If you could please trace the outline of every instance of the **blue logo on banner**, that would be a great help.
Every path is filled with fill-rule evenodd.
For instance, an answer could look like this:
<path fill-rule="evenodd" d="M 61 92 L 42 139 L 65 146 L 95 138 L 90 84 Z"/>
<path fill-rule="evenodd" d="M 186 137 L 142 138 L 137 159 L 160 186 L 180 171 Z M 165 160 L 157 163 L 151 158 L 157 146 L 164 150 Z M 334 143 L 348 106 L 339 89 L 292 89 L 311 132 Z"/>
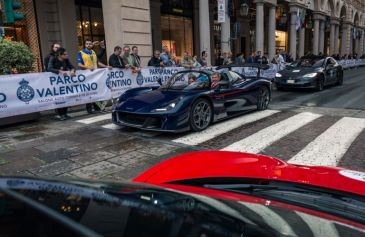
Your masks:
<path fill-rule="evenodd" d="M 106 81 L 106 86 L 110 89 L 112 89 L 111 82 L 111 80 L 109 76 Z"/>
<path fill-rule="evenodd" d="M 20 86 L 17 90 L 17 95 L 18 99 L 28 104 L 30 100 L 31 101 L 34 98 L 35 94 L 34 90 L 31 86 L 27 85 L 30 83 L 24 79 L 19 83 L 20 85 Z"/>
<path fill-rule="evenodd" d="M 4 93 L 0 93 L 0 103 L 1 103 L 5 102 L 7 98 L 5 94 Z"/>
<path fill-rule="evenodd" d="M 143 85 L 144 79 L 141 72 L 139 72 L 136 78 L 137 83 L 139 86 Z"/>

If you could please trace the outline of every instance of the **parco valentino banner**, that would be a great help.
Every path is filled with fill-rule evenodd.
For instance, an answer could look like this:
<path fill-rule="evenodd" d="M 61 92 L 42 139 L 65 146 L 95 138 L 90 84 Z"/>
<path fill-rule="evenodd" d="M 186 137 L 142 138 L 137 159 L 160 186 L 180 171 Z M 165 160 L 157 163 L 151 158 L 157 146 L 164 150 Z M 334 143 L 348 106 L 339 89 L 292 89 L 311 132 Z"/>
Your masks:
<path fill-rule="evenodd" d="M 133 88 L 140 87 L 159 86 L 158 79 L 163 83 L 175 73 L 185 69 L 181 67 L 175 67 L 157 68 L 149 67 L 142 69 L 139 73 L 134 73 L 128 69 L 114 69 L 78 70 L 75 75 L 61 75 L 47 72 L 43 73 L 37 73 L 4 75 L 0 76 L 0 118 L 59 108 L 84 104 L 99 101 L 103 101 L 118 97 L 126 91 Z M 365 60 L 343 60 L 338 62 L 345 68 L 357 66 L 365 64 Z M 247 76 L 257 76 L 257 69 L 237 67 L 232 69 Z M 261 77 L 274 78 L 277 71 L 276 65 L 271 65 L 269 70 L 261 71 Z M 211 71 L 215 68 L 209 68 Z"/>

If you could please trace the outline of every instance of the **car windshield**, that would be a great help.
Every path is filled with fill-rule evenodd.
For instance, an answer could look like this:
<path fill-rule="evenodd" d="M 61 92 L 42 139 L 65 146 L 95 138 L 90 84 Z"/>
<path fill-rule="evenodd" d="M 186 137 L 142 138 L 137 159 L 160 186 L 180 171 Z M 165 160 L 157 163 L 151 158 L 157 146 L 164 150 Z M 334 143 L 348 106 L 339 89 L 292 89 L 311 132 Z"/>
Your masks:
<path fill-rule="evenodd" d="M 290 66 L 295 68 L 298 67 L 314 67 L 314 68 L 323 66 L 323 64 L 325 60 L 323 59 L 314 59 L 308 58 L 306 59 L 301 59 L 296 61 L 291 64 L 290 65 Z"/>
<path fill-rule="evenodd" d="M 202 72 L 194 71 L 185 71 L 183 72 L 179 72 L 174 75 L 171 77 L 169 79 L 165 84 L 161 86 L 161 89 L 172 90 L 182 90 L 186 91 L 195 90 L 207 89 L 210 88 L 210 79 L 208 74 Z"/>

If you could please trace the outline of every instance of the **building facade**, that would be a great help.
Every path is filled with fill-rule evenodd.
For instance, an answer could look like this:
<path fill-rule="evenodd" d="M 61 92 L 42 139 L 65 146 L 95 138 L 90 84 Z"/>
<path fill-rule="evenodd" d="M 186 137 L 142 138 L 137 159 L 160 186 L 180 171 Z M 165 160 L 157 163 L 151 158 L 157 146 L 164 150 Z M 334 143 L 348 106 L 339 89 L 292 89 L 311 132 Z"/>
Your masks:
<path fill-rule="evenodd" d="M 13 39 L 23 41 L 29 45 L 37 57 L 36 71 L 40 71 L 42 67 L 42 59 L 49 51 L 51 44 L 57 42 L 67 49 L 71 59 L 75 61 L 77 52 L 82 49 L 84 40 L 100 41 L 105 39 L 107 47 L 107 55 L 104 60 L 112 53 L 114 46 L 134 45 L 138 46 L 143 65 L 146 65 L 154 50 L 167 46 L 173 54 L 180 58 L 184 52 L 194 55 L 199 55 L 204 49 L 209 55 L 209 63 L 214 65 L 215 60 L 222 52 L 245 53 L 246 57 L 252 52 L 260 50 L 271 59 L 277 52 L 282 50 L 291 54 L 294 58 L 302 56 L 307 52 L 317 54 L 321 53 L 329 55 L 337 54 L 344 55 L 353 54 L 362 55 L 365 51 L 364 43 L 365 25 L 365 0 L 218 0 L 188 0 L 182 1 L 172 0 L 22 0 L 26 7 L 21 10 L 26 12 L 26 20 L 19 22 L 12 26 L 6 26 L 6 35 L 13 35 Z M 218 2 L 224 4 L 223 14 L 225 18 L 224 22 L 218 23 L 218 17 L 222 17 L 222 9 L 218 9 Z"/>

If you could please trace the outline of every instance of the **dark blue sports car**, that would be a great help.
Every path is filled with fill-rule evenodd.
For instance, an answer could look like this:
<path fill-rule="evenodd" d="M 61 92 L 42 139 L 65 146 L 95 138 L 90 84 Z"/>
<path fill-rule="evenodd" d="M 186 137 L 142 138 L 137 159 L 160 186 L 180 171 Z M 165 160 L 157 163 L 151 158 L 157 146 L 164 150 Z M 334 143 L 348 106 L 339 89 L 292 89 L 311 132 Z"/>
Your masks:
<path fill-rule="evenodd" d="M 120 125 L 154 131 L 181 132 L 189 130 L 198 131 L 206 129 L 211 123 L 234 116 L 238 115 L 253 109 L 262 110 L 266 110 L 271 99 L 271 80 L 260 77 L 260 70 L 265 69 L 266 65 L 248 64 L 239 67 L 252 67 L 257 68 L 257 76 L 246 77 L 232 70 L 233 66 L 227 66 L 215 69 L 218 71 L 200 70 L 187 70 L 181 71 L 173 75 L 165 84 L 158 87 L 142 87 L 129 90 L 120 96 L 117 103 L 113 106 L 112 119 L 115 124 Z"/>

